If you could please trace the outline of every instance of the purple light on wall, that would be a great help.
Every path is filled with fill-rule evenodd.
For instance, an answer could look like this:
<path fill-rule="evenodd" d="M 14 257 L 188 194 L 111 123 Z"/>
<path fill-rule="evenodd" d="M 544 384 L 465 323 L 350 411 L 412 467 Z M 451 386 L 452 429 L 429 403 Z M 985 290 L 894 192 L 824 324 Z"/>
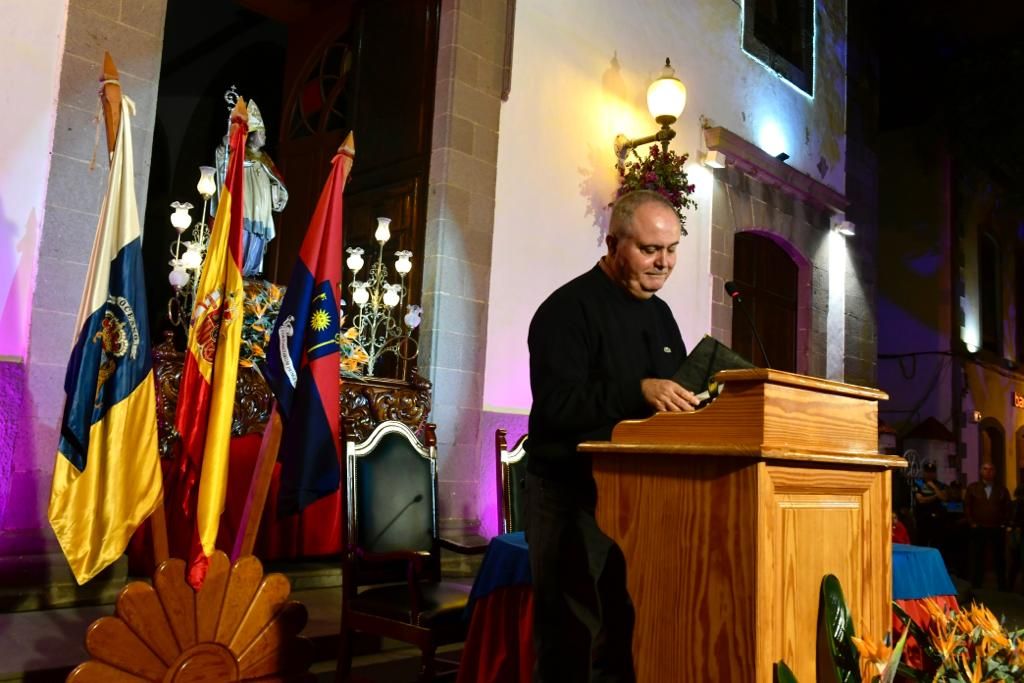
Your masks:
<path fill-rule="evenodd" d="M 510 447 L 528 430 L 528 415 L 485 411 L 481 415 L 479 432 L 480 478 L 477 500 L 477 511 L 480 521 L 480 534 L 486 537 L 491 537 L 499 534 L 498 523 L 497 484 L 495 434 L 496 429 L 503 428 L 507 433 L 507 442 Z"/>
<path fill-rule="evenodd" d="M 13 461 L 18 428 L 22 421 L 21 409 L 25 386 L 25 378 L 24 367 L 21 363 L 0 361 L 0 529 L 4 528 L 3 522 L 8 499 L 10 495 L 13 472 Z"/>

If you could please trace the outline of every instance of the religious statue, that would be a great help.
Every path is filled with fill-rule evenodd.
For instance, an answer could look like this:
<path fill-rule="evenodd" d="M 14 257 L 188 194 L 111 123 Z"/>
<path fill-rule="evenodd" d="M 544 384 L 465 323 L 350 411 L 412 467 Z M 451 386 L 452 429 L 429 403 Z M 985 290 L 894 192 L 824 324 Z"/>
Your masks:
<path fill-rule="evenodd" d="M 243 220 L 243 277 L 262 275 L 264 257 L 268 243 L 276 236 L 272 212 L 281 212 L 287 204 L 288 194 L 282 176 L 269 156 L 262 149 L 266 142 L 266 128 L 258 106 L 254 100 L 247 102 L 249 125 L 244 165 Z M 215 155 L 218 178 L 218 188 L 222 187 L 226 174 L 229 138 L 225 136 L 222 144 L 217 147 Z M 211 216 L 216 214 L 216 202 L 211 207 Z"/>

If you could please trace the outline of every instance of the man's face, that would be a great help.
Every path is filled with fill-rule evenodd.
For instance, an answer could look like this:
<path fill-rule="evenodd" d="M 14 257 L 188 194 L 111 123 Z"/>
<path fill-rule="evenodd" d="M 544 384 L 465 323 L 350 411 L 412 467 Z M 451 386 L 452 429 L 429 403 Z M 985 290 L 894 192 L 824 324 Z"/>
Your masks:
<path fill-rule="evenodd" d="M 248 138 L 248 147 L 253 150 L 256 151 L 260 150 L 266 143 L 266 135 L 265 131 L 261 129 L 259 129 L 250 132 Z"/>
<path fill-rule="evenodd" d="M 995 474 L 995 469 L 993 465 L 989 463 L 984 463 L 981 468 L 981 478 L 986 482 L 990 482 L 994 480 Z"/>
<path fill-rule="evenodd" d="M 933 481 L 937 478 L 937 473 L 935 469 L 927 468 L 923 470 L 924 479 L 929 481 Z"/>
<path fill-rule="evenodd" d="M 648 202 L 639 206 L 633 213 L 632 226 L 627 235 L 619 237 L 612 235 L 607 236 L 608 264 L 615 280 L 637 299 L 648 299 L 662 287 L 675 266 L 677 249 L 681 232 L 679 221 L 674 211 L 660 203 Z"/>

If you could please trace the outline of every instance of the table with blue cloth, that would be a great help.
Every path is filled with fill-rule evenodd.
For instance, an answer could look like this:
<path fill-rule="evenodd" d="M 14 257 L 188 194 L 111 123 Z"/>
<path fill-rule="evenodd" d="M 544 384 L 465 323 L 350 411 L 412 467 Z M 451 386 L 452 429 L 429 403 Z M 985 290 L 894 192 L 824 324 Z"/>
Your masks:
<path fill-rule="evenodd" d="M 940 552 L 935 548 L 893 543 L 892 555 L 893 599 L 916 624 L 927 630 L 932 622 L 932 616 L 924 603 L 929 599 L 947 612 L 958 608 L 956 589 L 947 571 Z M 923 663 L 919 649 L 912 646 L 905 649 L 907 662 L 911 667 L 921 670 Z M 905 625 L 895 612 L 893 618 L 894 635 L 898 638 Z"/>
<path fill-rule="evenodd" d="M 467 608 L 467 617 L 470 621 L 465 646 L 461 657 L 457 683 L 531 683 L 534 657 L 532 643 L 532 621 L 533 609 L 528 547 L 522 531 L 498 536 L 492 539 L 474 583 Z"/>
<path fill-rule="evenodd" d="M 470 624 L 456 683 L 530 683 L 533 659 L 532 636 L 532 601 L 528 546 L 522 532 L 496 536 L 491 541 L 471 593 L 467 614 Z M 931 599 L 945 609 L 957 609 L 956 592 L 938 549 L 893 543 L 892 562 L 893 598 L 908 615 L 926 629 L 932 618 L 923 604 L 925 599 Z M 902 632 L 903 624 L 894 615 L 894 628 Z"/>

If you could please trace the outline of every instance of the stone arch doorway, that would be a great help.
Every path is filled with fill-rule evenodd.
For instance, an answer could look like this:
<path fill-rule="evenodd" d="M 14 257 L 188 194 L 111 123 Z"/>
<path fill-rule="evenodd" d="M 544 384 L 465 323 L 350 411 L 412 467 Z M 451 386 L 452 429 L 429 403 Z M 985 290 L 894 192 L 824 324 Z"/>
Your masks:
<path fill-rule="evenodd" d="M 996 471 L 996 482 L 1002 485 L 1006 484 L 1006 473 L 1007 467 L 1005 441 L 1005 429 L 999 421 L 993 418 L 985 418 L 979 425 L 979 452 L 978 467 L 974 473 L 975 480 L 980 479 L 980 469 L 982 464 L 989 463 L 994 464 Z"/>

